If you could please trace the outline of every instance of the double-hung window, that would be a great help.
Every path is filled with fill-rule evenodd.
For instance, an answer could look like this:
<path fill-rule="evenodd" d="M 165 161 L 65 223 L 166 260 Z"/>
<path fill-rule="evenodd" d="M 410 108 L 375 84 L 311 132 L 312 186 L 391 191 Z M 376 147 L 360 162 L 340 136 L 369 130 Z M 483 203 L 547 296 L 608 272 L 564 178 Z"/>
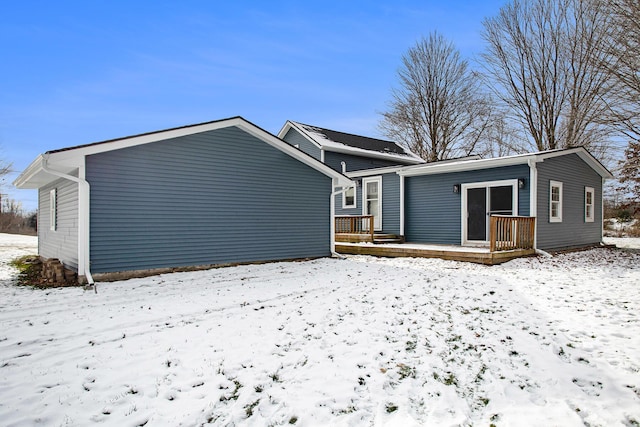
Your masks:
<path fill-rule="evenodd" d="M 585 203 L 584 218 L 585 222 L 594 222 L 594 188 L 590 187 L 585 187 Z"/>
<path fill-rule="evenodd" d="M 351 187 L 342 193 L 343 194 L 342 205 L 343 208 L 356 208 L 355 187 Z"/>
<path fill-rule="evenodd" d="M 549 215 L 549 222 L 562 222 L 563 202 L 563 196 L 562 191 L 563 187 L 563 183 L 555 181 L 550 181 L 550 192 Z"/>

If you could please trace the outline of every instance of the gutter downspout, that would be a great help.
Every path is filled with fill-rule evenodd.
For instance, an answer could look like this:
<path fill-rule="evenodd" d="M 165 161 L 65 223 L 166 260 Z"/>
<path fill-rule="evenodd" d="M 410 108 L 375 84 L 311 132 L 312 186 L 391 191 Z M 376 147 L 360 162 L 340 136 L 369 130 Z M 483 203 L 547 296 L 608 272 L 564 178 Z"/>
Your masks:
<path fill-rule="evenodd" d="M 534 243 L 533 248 L 536 254 L 549 258 L 552 258 L 552 255 L 545 251 L 541 249 L 537 248 L 538 220 L 537 204 L 538 182 L 538 172 L 536 166 L 538 160 L 534 159 L 529 159 L 527 163 L 530 168 L 530 175 L 529 179 L 530 183 L 530 216 L 535 217 L 535 228 Z"/>
<path fill-rule="evenodd" d="M 529 216 L 535 217 L 535 227 L 534 242 L 533 246 L 534 250 L 538 251 L 537 246 L 538 222 L 537 202 L 538 190 L 538 172 L 536 167 L 537 159 L 529 159 L 527 163 L 530 169 L 530 174 L 529 178 L 530 184 L 530 197 Z"/>
<path fill-rule="evenodd" d="M 604 190 L 606 179 L 607 178 L 601 177 L 600 198 L 601 211 L 600 224 L 600 231 L 601 237 L 600 242 L 601 246 L 605 246 L 604 239 Z M 594 200 L 595 198 L 595 193 L 594 195 Z"/>
<path fill-rule="evenodd" d="M 93 278 L 90 271 L 89 242 L 89 205 L 90 185 L 85 179 L 60 172 L 49 168 L 48 163 L 49 154 L 45 154 L 42 159 L 42 170 L 52 175 L 78 183 L 79 187 L 78 192 L 78 253 L 79 275 L 81 267 L 89 286 L 93 287 L 97 294 L 97 289 Z M 82 166 L 80 169 L 85 169 Z M 79 169 L 79 175 L 81 174 Z"/>
<path fill-rule="evenodd" d="M 404 191 L 405 185 L 405 175 L 399 175 L 400 181 L 400 207 L 399 205 L 400 211 L 400 234 L 404 239 L 405 233 L 405 189 Z"/>
<path fill-rule="evenodd" d="M 338 195 L 343 193 L 349 189 L 349 187 L 336 187 L 335 178 L 332 181 L 332 189 L 341 188 L 340 190 L 335 190 L 331 192 L 330 199 L 330 247 L 331 255 L 338 258 L 344 259 L 344 256 L 338 254 L 335 250 L 335 197 Z"/>

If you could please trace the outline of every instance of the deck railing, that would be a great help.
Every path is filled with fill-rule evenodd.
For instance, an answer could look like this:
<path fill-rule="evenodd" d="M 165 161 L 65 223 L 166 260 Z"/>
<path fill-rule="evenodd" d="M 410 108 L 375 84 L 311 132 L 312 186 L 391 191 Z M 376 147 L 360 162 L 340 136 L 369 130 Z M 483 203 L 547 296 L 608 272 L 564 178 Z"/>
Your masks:
<path fill-rule="evenodd" d="M 374 217 L 371 215 L 355 215 L 353 216 L 335 216 L 335 233 L 358 234 L 369 234 L 372 242 L 374 238 Z"/>
<path fill-rule="evenodd" d="M 491 252 L 512 250 L 517 249 L 534 249 L 535 225 L 535 217 L 491 215 L 490 220 L 490 248 Z"/>

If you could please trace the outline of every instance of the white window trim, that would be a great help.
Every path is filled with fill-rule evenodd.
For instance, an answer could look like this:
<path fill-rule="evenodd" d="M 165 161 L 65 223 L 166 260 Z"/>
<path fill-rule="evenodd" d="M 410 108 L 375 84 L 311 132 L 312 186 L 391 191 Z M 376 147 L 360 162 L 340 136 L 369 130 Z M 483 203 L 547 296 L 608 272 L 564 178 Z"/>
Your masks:
<path fill-rule="evenodd" d="M 584 211 L 585 219 L 584 217 L 585 222 L 594 222 L 595 218 L 595 191 L 593 187 L 585 187 L 585 206 Z M 591 202 L 589 205 L 587 202 L 588 198 L 587 195 L 589 192 L 591 195 Z M 588 210 L 589 212 L 588 206 L 592 207 L 590 208 L 591 215 L 588 215 Z"/>
<path fill-rule="evenodd" d="M 49 191 L 49 209 L 50 231 L 56 231 L 57 229 L 57 189 L 55 188 Z"/>
<path fill-rule="evenodd" d="M 549 222 L 554 223 L 559 223 L 563 221 L 563 184 L 562 182 L 550 180 L 549 193 Z M 552 208 L 554 201 L 552 200 L 553 188 L 555 187 L 559 188 L 559 201 L 557 201 L 558 205 L 558 215 L 554 217 L 552 214 Z"/>
<path fill-rule="evenodd" d="M 357 206 L 356 195 L 357 197 L 357 192 L 355 187 L 350 187 L 347 190 L 342 193 L 342 207 L 343 209 L 350 208 L 356 208 Z M 349 189 L 354 189 L 353 190 L 353 204 L 347 204 L 346 199 L 346 194 Z"/>

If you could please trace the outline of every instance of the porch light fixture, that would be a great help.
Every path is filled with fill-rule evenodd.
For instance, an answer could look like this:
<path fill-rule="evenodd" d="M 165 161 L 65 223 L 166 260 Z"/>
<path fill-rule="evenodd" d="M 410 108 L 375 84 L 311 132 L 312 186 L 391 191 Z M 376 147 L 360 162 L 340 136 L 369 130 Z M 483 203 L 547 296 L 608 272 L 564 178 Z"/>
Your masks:
<path fill-rule="evenodd" d="M 519 178 L 518 181 L 518 187 L 519 189 L 523 189 L 525 186 L 526 181 L 525 178 Z"/>
<path fill-rule="evenodd" d="M 460 184 L 454 184 L 453 187 L 453 193 L 457 193 L 456 194 L 460 193 Z"/>

